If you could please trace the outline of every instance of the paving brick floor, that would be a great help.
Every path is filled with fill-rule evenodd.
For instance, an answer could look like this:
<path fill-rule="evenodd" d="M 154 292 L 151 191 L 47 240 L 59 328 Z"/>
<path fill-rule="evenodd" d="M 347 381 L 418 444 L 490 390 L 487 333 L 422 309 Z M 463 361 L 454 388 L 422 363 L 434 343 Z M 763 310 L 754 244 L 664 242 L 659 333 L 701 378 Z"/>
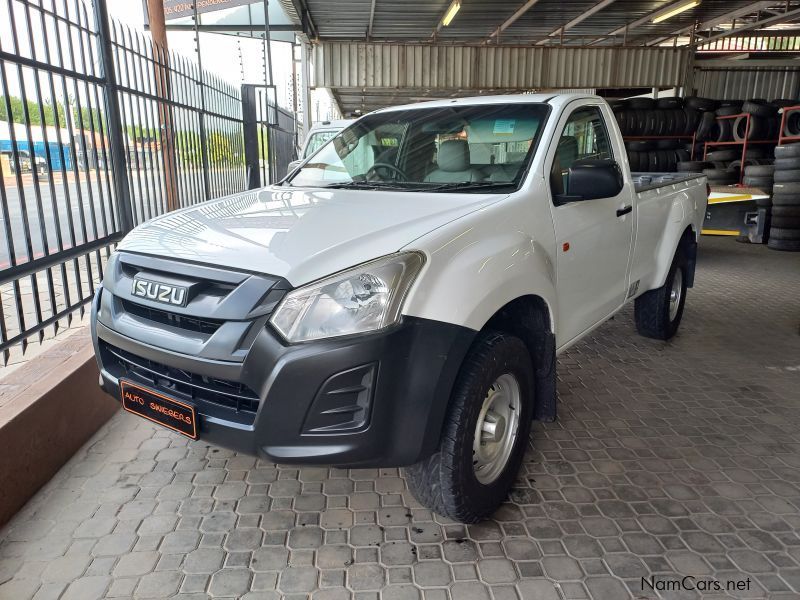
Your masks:
<path fill-rule="evenodd" d="M 730 239 L 703 239 L 696 288 L 690 292 L 682 330 L 670 344 L 638 338 L 628 309 L 559 359 L 560 418 L 557 423 L 535 427 L 531 448 L 510 501 L 488 523 L 466 527 L 442 520 L 414 503 L 398 470 L 348 470 L 278 466 L 185 440 L 129 415 L 118 414 L 0 533 L 0 596 L 1 600 L 125 598 L 212 598 L 352 600 L 535 600 L 728 597 L 795 599 L 800 593 L 800 256 L 737 244 Z M 697 587 L 716 580 L 723 592 L 655 592 L 642 586 L 642 576 L 663 587 L 689 574 Z M 750 582 L 748 591 L 724 592 L 726 586 Z"/>

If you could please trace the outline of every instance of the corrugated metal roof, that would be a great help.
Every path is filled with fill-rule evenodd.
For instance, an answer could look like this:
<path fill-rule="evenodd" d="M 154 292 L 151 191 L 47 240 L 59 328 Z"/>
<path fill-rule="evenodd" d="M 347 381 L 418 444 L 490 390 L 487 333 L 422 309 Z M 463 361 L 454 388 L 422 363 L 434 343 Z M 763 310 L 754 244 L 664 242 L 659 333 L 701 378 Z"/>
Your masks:
<path fill-rule="evenodd" d="M 646 46 L 682 32 L 699 22 L 707 28 L 719 26 L 728 14 L 736 13 L 737 26 L 768 15 L 753 10 L 769 8 L 773 13 L 800 7 L 800 0 L 755 2 L 751 0 L 702 0 L 700 5 L 657 24 L 652 23 L 653 14 L 675 4 L 679 0 L 538 0 L 532 4 L 523 0 L 462 0 L 461 8 L 449 27 L 438 27 L 452 0 L 276 0 L 293 7 L 296 18 L 313 23 L 313 40 L 316 44 L 315 59 L 316 85 L 331 88 L 343 111 L 364 110 L 418 99 L 545 88 L 623 88 L 683 86 L 686 82 L 689 47 L 678 53 L 671 48 Z M 525 4 L 531 7 L 499 33 L 499 28 Z M 577 19 L 563 35 L 550 34 Z M 579 17 L 600 3 L 600 7 L 585 19 Z M 800 21 L 796 16 L 785 22 Z"/>
<path fill-rule="evenodd" d="M 371 40 L 376 41 L 429 41 L 451 0 L 278 0 L 285 5 L 292 5 L 294 15 L 300 15 L 306 7 L 321 40 L 365 40 L 370 29 L 370 17 L 372 13 Z M 461 8 L 449 27 L 443 27 L 436 34 L 437 41 L 457 43 L 486 41 L 492 33 L 524 4 L 524 0 L 462 0 Z M 500 35 L 500 43 L 516 43 L 540 40 L 596 5 L 600 0 L 539 0 Z M 565 42 L 575 43 L 588 42 L 594 37 L 610 33 L 672 4 L 676 0 L 615 0 L 571 28 L 565 35 Z M 628 41 L 639 44 L 667 35 L 698 22 L 705 22 L 753 4 L 753 0 L 702 0 L 700 5 L 655 25 L 648 20 L 629 31 Z M 785 10 L 786 1 L 775 0 L 775 10 Z"/>

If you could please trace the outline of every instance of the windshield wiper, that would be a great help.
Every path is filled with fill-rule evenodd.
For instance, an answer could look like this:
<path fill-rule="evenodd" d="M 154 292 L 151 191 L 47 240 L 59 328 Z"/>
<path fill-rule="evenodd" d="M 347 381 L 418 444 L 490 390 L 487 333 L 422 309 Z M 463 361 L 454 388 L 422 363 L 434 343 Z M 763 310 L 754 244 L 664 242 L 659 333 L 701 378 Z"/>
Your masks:
<path fill-rule="evenodd" d="M 399 190 L 407 190 L 408 188 L 402 185 L 385 182 L 350 181 L 350 182 L 335 183 L 322 186 L 321 187 L 325 189 L 351 189 L 374 190 L 384 189 Z"/>
<path fill-rule="evenodd" d="M 478 190 L 499 190 L 517 186 L 516 182 L 461 182 L 447 183 L 428 188 L 424 191 L 446 191 L 457 190 L 461 191 Z"/>

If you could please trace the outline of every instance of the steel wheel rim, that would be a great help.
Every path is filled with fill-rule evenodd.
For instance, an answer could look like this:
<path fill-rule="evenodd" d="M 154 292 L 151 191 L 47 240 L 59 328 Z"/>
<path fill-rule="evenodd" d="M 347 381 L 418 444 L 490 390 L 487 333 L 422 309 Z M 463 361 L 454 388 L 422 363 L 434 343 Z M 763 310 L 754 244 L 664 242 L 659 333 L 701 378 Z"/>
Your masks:
<path fill-rule="evenodd" d="M 517 440 L 521 407 L 521 391 L 517 379 L 509 372 L 498 377 L 489 388 L 478 416 L 473 443 L 473 467 L 475 476 L 480 483 L 487 485 L 497 480 L 505 469 L 509 461 Z"/>
<path fill-rule="evenodd" d="M 669 297 L 669 315 L 670 321 L 674 321 L 678 313 L 682 296 L 682 288 L 683 280 L 682 269 L 678 268 L 675 272 Z"/>

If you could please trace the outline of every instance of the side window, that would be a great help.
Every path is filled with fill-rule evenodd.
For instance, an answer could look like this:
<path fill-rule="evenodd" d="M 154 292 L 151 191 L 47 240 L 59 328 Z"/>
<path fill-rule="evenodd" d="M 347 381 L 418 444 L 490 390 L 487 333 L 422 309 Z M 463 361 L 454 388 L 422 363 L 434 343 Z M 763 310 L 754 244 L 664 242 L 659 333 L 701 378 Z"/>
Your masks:
<path fill-rule="evenodd" d="M 566 186 L 566 179 L 569 169 L 576 161 L 584 159 L 612 159 L 613 155 L 609 138 L 600 109 L 596 107 L 585 107 L 577 110 L 570 116 L 560 136 L 550 175 L 552 194 L 557 195 L 567 193 Z"/>

